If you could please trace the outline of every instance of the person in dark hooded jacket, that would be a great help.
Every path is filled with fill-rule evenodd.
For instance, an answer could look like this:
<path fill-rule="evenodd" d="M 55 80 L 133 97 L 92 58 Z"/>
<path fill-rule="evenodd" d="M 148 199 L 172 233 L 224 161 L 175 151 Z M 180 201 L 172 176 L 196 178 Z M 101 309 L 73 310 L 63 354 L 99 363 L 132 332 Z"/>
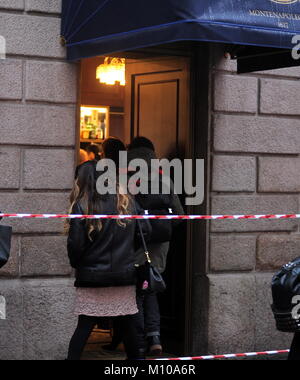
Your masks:
<path fill-rule="evenodd" d="M 159 356 L 162 352 L 162 347 L 160 337 L 160 311 L 156 292 L 152 292 L 139 296 L 143 307 L 146 337 L 148 344 L 150 355 Z M 164 272 L 166 268 L 168 254 L 170 249 L 170 243 L 172 230 L 167 239 L 165 237 L 168 235 L 167 230 L 169 226 L 172 229 L 174 222 L 162 220 L 163 221 L 152 221 L 153 225 L 152 236 L 151 240 L 148 244 L 148 249 L 150 253 L 153 266 L 157 268 L 160 273 Z M 182 205 L 178 196 L 175 192 L 171 181 L 170 194 L 151 194 L 150 191 L 147 195 L 139 194 L 136 197 L 138 204 L 151 215 L 162 215 L 170 213 L 177 215 L 183 215 L 184 211 Z M 147 164 L 150 172 L 151 165 L 151 161 L 157 159 L 154 144 L 148 139 L 144 137 L 136 137 L 128 148 L 128 153 L 129 171 L 130 169 L 130 162 L 135 159 L 143 159 Z M 138 249 L 136 256 L 136 263 L 142 266 L 145 262 L 144 249 Z M 155 231 L 159 231 L 159 235 L 156 240 Z M 161 235 L 164 239 L 160 240 Z"/>

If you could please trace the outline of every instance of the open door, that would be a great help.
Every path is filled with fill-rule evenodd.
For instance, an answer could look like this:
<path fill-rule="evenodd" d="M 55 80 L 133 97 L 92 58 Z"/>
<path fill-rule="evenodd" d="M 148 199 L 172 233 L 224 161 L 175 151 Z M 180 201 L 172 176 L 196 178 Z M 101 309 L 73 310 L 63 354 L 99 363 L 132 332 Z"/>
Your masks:
<path fill-rule="evenodd" d="M 190 78 L 189 59 L 180 57 L 162 57 L 137 60 L 126 59 L 125 119 L 125 133 L 128 144 L 134 136 L 144 136 L 152 140 L 155 145 L 159 158 L 179 159 L 189 158 L 190 154 L 189 142 L 190 128 L 189 96 L 190 92 Z M 162 338 L 165 351 L 171 354 L 183 354 L 186 346 L 186 326 L 189 313 L 187 300 L 188 296 L 186 269 L 187 257 L 189 253 L 187 249 L 187 227 L 184 223 L 175 231 L 169 254 L 167 269 L 165 275 L 168 288 L 167 292 L 160 297 L 160 303 L 162 318 Z"/>

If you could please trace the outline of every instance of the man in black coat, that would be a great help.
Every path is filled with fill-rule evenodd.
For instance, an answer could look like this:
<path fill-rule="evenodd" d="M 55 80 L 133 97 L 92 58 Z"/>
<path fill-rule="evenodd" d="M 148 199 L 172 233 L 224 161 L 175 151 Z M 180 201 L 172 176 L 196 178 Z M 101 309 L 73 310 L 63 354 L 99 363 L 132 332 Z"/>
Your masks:
<path fill-rule="evenodd" d="M 156 292 L 151 292 L 143 294 L 139 297 L 140 307 L 144 312 L 145 331 L 150 355 L 159 356 L 162 352 L 162 347 L 160 339 L 160 311 Z M 175 192 L 173 184 L 171 182 L 170 194 L 166 195 L 161 194 L 157 195 L 137 195 L 136 199 L 139 205 L 150 214 L 164 214 L 170 211 L 175 215 L 183 215 L 184 211 L 178 196 Z M 157 268 L 161 274 L 166 270 L 167 258 L 170 248 L 170 242 L 171 238 L 167 241 L 168 238 L 160 240 L 160 236 L 155 240 L 155 230 L 157 230 L 159 235 L 163 235 L 164 231 L 167 237 L 167 224 L 173 225 L 175 222 L 168 221 L 153 221 L 153 228 L 152 241 L 148 241 L 148 247 L 151 257 L 152 265 Z M 130 170 L 130 162 L 135 159 L 142 159 L 146 162 L 150 173 L 151 161 L 157 159 L 153 143 L 145 137 L 136 137 L 128 148 L 128 161 Z M 145 263 L 145 255 L 143 249 L 138 249 L 136 256 L 137 264 L 142 265 Z"/>

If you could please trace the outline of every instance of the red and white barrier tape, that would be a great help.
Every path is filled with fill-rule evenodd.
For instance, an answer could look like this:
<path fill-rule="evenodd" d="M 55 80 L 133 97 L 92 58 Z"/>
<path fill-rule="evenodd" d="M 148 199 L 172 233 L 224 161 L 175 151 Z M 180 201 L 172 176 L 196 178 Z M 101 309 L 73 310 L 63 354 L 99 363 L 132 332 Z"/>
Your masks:
<path fill-rule="evenodd" d="M 258 215 L 166 215 L 92 215 L 52 214 L 16 214 L 0 213 L 0 218 L 34 219 L 128 219 L 141 220 L 146 219 L 169 220 L 239 220 L 284 219 L 300 219 L 300 214 L 280 214 Z M 162 358 L 152 360 L 176 361 L 193 360 L 210 360 L 223 359 L 240 358 L 264 356 L 268 356 L 289 353 L 289 350 L 280 350 L 276 351 L 271 351 L 247 353 L 236 354 L 214 355 L 193 357 L 171 358 L 162 359 Z"/>
<path fill-rule="evenodd" d="M 47 214 L 16 214 L 0 213 L 0 218 L 6 218 L 29 219 L 132 219 L 134 220 L 139 219 L 141 220 L 146 219 L 169 220 L 251 220 L 274 219 L 300 219 L 300 214 L 281 214 L 259 215 L 89 215 Z"/>
<path fill-rule="evenodd" d="M 257 352 L 249 353 L 233 354 L 217 355 L 203 356 L 193 357 L 171 358 L 159 359 L 161 358 L 155 359 L 152 360 L 174 361 L 197 360 L 210 360 L 223 359 L 244 358 L 252 357 L 269 356 L 282 354 L 286 354 L 290 352 L 289 350 L 279 350 L 277 351 L 273 351 Z"/>

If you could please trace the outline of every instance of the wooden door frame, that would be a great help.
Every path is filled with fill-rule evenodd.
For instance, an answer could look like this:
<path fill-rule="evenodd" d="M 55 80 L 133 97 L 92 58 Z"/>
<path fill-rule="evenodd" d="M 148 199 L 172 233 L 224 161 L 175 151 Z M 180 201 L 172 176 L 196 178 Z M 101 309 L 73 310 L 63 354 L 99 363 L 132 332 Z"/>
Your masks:
<path fill-rule="evenodd" d="M 210 168 L 209 151 L 210 95 L 210 51 L 209 44 L 200 43 L 181 43 L 177 49 L 174 49 L 174 45 L 170 47 L 156 47 L 135 52 L 129 52 L 135 56 L 140 54 L 146 56 L 149 54 L 159 54 L 169 56 L 179 56 L 188 58 L 190 61 L 190 129 L 189 133 L 190 139 L 187 139 L 187 145 L 186 150 L 188 158 L 201 158 L 205 159 L 205 179 L 209 181 L 209 172 Z M 183 347 L 183 355 L 191 355 L 194 351 L 193 331 L 196 329 L 195 322 L 196 317 L 192 311 L 194 302 L 198 300 L 194 298 L 197 282 L 197 277 L 206 275 L 206 273 L 209 231 L 207 222 L 189 222 L 187 237 L 186 281 L 185 302 L 185 339 Z M 80 61 L 78 67 L 78 87 L 76 114 L 75 157 L 75 162 L 78 163 L 80 140 L 80 115 L 81 99 L 82 77 L 82 66 Z M 190 207 L 189 214 L 207 214 L 209 207 L 209 198 L 208 191 L 209 183 L 205 184 L 205 199 L 202 205 L 195 207 Z M 207 343 L 207 339 L 206 322 L 208 310 L 203 310 L 201 318 L 203 322 L 203 330 L 199 334 L 203 340 L 203 348 Z M 205 305 L 205 299 L 200 301 L 202 306 Z M 125 53 L 118 53 L 117 56 L 123 56 Z M 204 299 L 207 296 L 204 289 Z"/>
<path fill-rule="evenodd" d="M 200 158 L 205 160 L 205 195 L 204 202 L 200 205 L 189 208 L 189 214 L 207 214 L 209 209 L 209 175 L 210 169 L 209 148 L 210 102 L 210 49 L 208 44 L 195 44 L 190 57 L 191 61 L 191 88 L 190 97 L 191 107 L 190 134 L 191 138 L 189 142 L 188 152 L 193 159 Z M 202 325 L 200 326 L 201 331 L 196 334 L 201 337 L 203 346 L 207 345 L 207 327 L 206 323 L 208 310 L 206 303 L 207 295 L 204 288 L 202 293 L 203 299 L 199 300 L 196 298 L 199 293 L 199 283 L 198 279 L 206 275 L 209 234 L 209 222 L 202 221 L 196 222 L 191 221 L 189 224 L 187 242 L 186 288 L 186 311 L 189 316 L 185 322 L 185 333 L 184 354 L 187 355 L 195 354 L 195 345 L 193 337 L 196 329 L 199 327 L 195 320 L 201 319 Z M 201 310 L 201 315 L 194 314 L 195 306 L 195 302 L 206 310 Z"/>
<path fill-rule="evenodd" d="M 76 115 L 75 126 L 76 124 L 75 141 L 75 150 L 74 154 L 75 158 L 75 166 L 76 168 L 79 163 L 80 149 L 80 142 L 81 114 L 81 107 L 82 97 L 81 93 L 82 87 L 82 61 L 79 61 L 77 68 L 78 72 L 77 83 L 77 98 Z"/>
<path fill-rule="evenodd" d="M 210 69 L 209 65 L 210 59 L 210 49 L 209 44 L 189 43 L 184 44 L 180 43 L 178 47 L 174 49 L 174 45 L 167 47 L 163 46 L 146 49 L 132 53 L 134 56 L 140 53 L 142 58 L 146 58 L 148 54 L 155 56 L 183 57 L 189 59 L 190 67 L 190 129 L 187 135 L 186 158 L 200 158 L 205 160 L 205 199 L 202 205 L 188 208 L 189 214 L 207 214 L 209 209 L 209 174 L 210 170 L 209 145 L 210 103 Z M 185 311 L 185 330 L 184 334 L 185 338 L 182 355 L 191 355 L 195 350 L 195 346 L 193 338 L 194 333 L 198 326 L 194 323 L 198 316 L 193 313 L 193 306 L 196 301 L 202 309 L 200 318 L 203 323 L 200 327 L 201 331 L 196 334 L 203 339 L 202 344 L 204 348 L 207 344 L 207 317 L 208 309 L 206 303 L 207 296 L 206 291 L 206 287 L 203 291 L 203 298 L 198 300 L 194 294 L 199 294 L 199 289 L 197 289 L 198 279 L 206 276 L 207 257 L 209 236 L 208 222 L 188 222 L 186 258 Z M 134 116 L 132 106 L 131 108 L 131 120 Z M 205 287 L 205 280 L 202 285 Z M 132 129 L 130 126 L 130 133 Z"/>

